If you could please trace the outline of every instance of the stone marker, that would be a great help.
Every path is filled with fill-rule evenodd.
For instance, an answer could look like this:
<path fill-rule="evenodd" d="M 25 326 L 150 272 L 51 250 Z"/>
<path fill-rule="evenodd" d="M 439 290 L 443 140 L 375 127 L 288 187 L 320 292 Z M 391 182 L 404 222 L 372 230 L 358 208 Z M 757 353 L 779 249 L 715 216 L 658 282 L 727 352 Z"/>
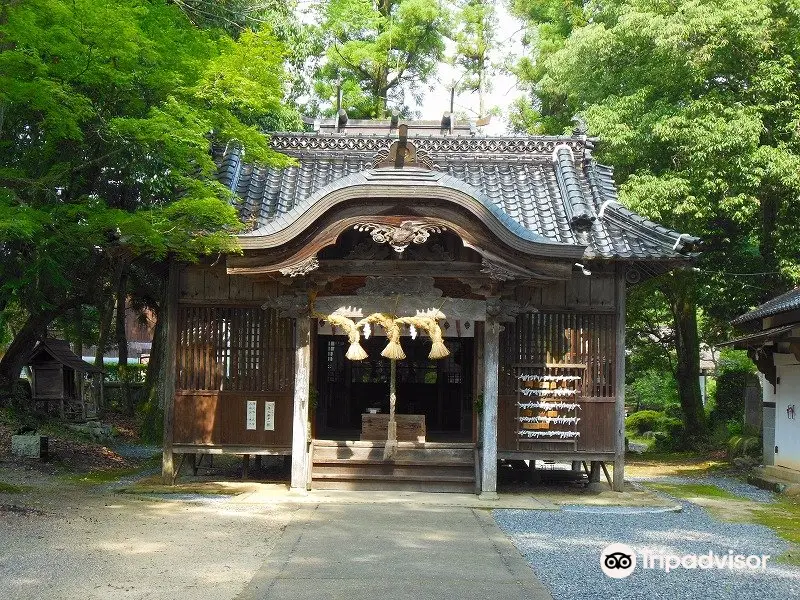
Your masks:
<path fill-rule="evenodd" d="M 48 439 L 46 436 L 26 434 L 27 435 L 12 435 L 12 454 L 16 456 L 28 458 L 46 458 L 48 450 Z"/>

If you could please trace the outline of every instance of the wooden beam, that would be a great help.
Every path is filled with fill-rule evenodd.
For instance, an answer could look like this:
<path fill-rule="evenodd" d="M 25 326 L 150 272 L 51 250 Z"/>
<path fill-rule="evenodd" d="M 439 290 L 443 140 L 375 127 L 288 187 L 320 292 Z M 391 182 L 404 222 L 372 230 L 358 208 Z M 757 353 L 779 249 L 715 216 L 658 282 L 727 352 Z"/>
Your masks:
<path fill-rule="evenodd" d="M 174 463 L 173 443 L 174 437 L 174 404 L 176 384 L 177 356 L 177 328 L 179 285 L 179 274 L 177 264 L 172 260 L 170 264 L 165 297 L 166 303 L 163 314 L 166 319 L 164 337 L 166 344 L 164 362 L 161 372 L 164 375 L 159 387 L 163 390 L 161 400 L 163 406 L 164 418 L 162 464 L 162 480 L 166 483 L 172 484 L 177 474 Z"/>
<path fill-rule="evenodd" d="M 487 317 L 484 329 L 484 398 L 482 432 L 482 448 L 481 499 L 497 499 L 497 455 L 499 363 L 499 335 L 501 326 L 494 317 Z"/>
<path fill-rule="evenodd" d="M 613 461 L 615 454 L 612 452 L 594 452 L 536 451 L 498 451 L 498 458 L 506 460 L 553 460 L 565 462 L 579 462 L 578 469 L 580 471 L 580 461 L 590 461 L 594 460 L 605 461 Z"/>
<path fill-rule="evenodd" d="M 607 467 L 605 463 L 606 462 L 600 461 L 599 463 L 609 485 L 613 487 L 613 483 Z"/>
<path fill-rule="evenodd" d="M 292 449 L 291 490 L 306 492 L 308 484 L 308 466 L 309 458 L 308 435 L 308 403 L 310 388 L 311 365 L 310 342 L 311 320 L 309 316 L 300 316 L 295 319 L 295 372 Z"/>
<path fill-rule="evenodd" d="M 624 489 L 625 435 L 625 333 L 626 311 L 626 285 L 624 267 L 619 264 L 616 280 L 616 304 L 617 310 L 616 333 L 615 397 L 616 401 L 615 406 L 615 452 L 612 489 L 621 493 Z"/>

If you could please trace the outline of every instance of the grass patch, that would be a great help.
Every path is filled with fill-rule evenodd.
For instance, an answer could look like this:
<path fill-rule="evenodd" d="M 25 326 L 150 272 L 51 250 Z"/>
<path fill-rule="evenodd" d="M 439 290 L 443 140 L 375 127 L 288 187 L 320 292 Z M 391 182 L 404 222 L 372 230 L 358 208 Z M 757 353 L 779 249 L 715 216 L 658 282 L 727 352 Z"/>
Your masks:
<path fill-rule="evenodd" d="M 654 438 L 644 438 L 633 432 L 629 433 L 626 432 L 626 437 L 630 443 L 640 445 L 644 445 L 646 448 L 645 452 L 649 452 L 652 445 L 654 444 L 655 440 Z M 638 452 L 633 454 L 639 454 Z"/>
<path fill-rule="evenodd" d="M 778 497 L 775 503 L 760 507 L 755 513 L 755 519 L 757 523 L 770 528 L 781 538 L 791 543 L 792 547 L 777 559 L 780 563 L 800 566 L 800 500 L 796 497 Z"/>
<path fill-rule="evenodd" d="M 658 483 L 647 483 L 646 486 L 682 499 L 703 498 L 722 499 L 746 501 L 747 499 L 710 484 L 680 484 Z"/>
<path fill-rule="evenodd" d="M 141 467 L 133 468 L 105 469 L 93 471 L 86 473 L 75 473 L 63 476 L 65 479 L 72 482 L 91 485 L 110 483 L 115 482 L 124 477 L 133 475 L 140 471 Z"/>
<path fill-rule="evenodd" d="M 0 493 L 11 494 L 18 494 L 26 492 L 30 489 L 28 486 L 21 486 L 13 484 L 0 481 Z"/>

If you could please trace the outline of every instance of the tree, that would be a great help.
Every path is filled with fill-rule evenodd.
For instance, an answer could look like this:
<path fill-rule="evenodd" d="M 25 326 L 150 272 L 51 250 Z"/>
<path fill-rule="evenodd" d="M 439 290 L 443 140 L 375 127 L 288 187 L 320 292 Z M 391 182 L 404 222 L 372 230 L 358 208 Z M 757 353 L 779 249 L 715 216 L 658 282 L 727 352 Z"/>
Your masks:
<path fill-rule="evenodd" d="M 330 103 L 341 89 L 343 105 L 351 117 L 362 118 L 368 117 L 383 118 L 389 105 L 407 113 L 404 95 L 406 91 L 417 93 L 420 85 L 427 82 L 443 57 L 445 22 L 443 9 L 437 0 L 383 0 L 376 2 L 369 0 L 328 0 L 320 9 L 322 22 L 320 36 L 326 49 L 324 59 L 317 70 L 315 92 L 321 103 Z"/>
<path fill-rule="evenodd" d="M 704 238 L 704 253 L 698 263 L 699 272 L 681 269 L 661 278 L 655 283 L 669 306 L 674 337 L 677 378 L 687 433 L 700 436 L 707 431 L 700 403 L 698 306 L 713 324 L 705 330 L 724 336 L 726 321 L 798 280 L 798 216 L 793 207 L 800 194 L 800 143 L 797 136 L 800 50 L 800 7 L 795 0 L 733 0 L 658 2 L 651 0 L 613 0 L 605 4 L 570 5 L 560 12 L 551 4 L 517 2 L 517 13 L 532 21 L 539 45 L 517 70 L 535 99 L 515 115 L 516 126 L 553 133 L 563 132 L 573 115 L 581 113 L 600 140 L 599 156 L 615 166 L 622 202 L 652 219 Z"/>
<path fill-rule="evenodd" d="M 4 4 L 0 10 L 0 315 L 15 314 L 16 332 L 0 362 L 0 390 L 13 384 L 28 353 L 54 318 L 91 306 L 98 310 L 133 269 L 153 269 L 154 277 L 163 277 L 156 268 L 171 257 L 191 261 L 204 254 L 236 250 L 231 234 L 240 226 L 230 192 L 214 180 L 216 167 L 211 154 L 211 143 L 242 143 L 252 160 L 283 165 L 289 159 L 272 151 L 258 124 L 284 111 L 284 49 L 267 27 L 259 32 L 243 31 L 236 42 L 220 29 L 203 30 L 193 25 L 175 5 L 163 1 L 109 0 L 28 0 Z"/>
<path fill-rule="evenodd" d="M 191 22 L 205 29 L 222 29 L 236 40 L 241 34 L 248 31 L 257 31 L 267 26 L 284 48 L 284 66 L 288 77 L 289 89 L 287 100 L 282 110 L 268 113 L 260 125 L 264 131 L 283 131 L 302 130 L 302 123 L 295 108 L 299 99 L 307 94 L 313 84 L 308 63 L 322 51 L 317 28 L 301 22 L 300 15 L 301 11 L 298 0 L 172 0 L 185 13 Z"/>
<path fill-rule="evenodd" d="M 490 53 L 495 48 L 497 27 L 497 17 L 493 0 L 466 0 L 456 11 L 455 48 L 454 63 L 461 69 L 463 74 L 455 91 L 467 91 L 478 94 L 478 117 L 486 116 L 485 96 L 489 88 L 488 78 L 491 70 Z"/>

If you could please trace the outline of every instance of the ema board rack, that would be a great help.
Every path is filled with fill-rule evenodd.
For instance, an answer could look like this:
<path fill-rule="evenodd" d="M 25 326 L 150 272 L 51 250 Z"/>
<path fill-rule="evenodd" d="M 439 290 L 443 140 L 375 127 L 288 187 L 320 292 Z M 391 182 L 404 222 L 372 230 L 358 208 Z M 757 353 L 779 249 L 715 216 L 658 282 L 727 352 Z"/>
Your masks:
<path fill-rule="evenodd" d="M 517 395 L 517 435 L 519 449 L 529 449 L 552 443 L 564 444 L 575 450 L 580 433 L 577 426 L 581 418 L 580 391 L 585 365 L 555 363 L 547 364 L 516 365 Z"/>

